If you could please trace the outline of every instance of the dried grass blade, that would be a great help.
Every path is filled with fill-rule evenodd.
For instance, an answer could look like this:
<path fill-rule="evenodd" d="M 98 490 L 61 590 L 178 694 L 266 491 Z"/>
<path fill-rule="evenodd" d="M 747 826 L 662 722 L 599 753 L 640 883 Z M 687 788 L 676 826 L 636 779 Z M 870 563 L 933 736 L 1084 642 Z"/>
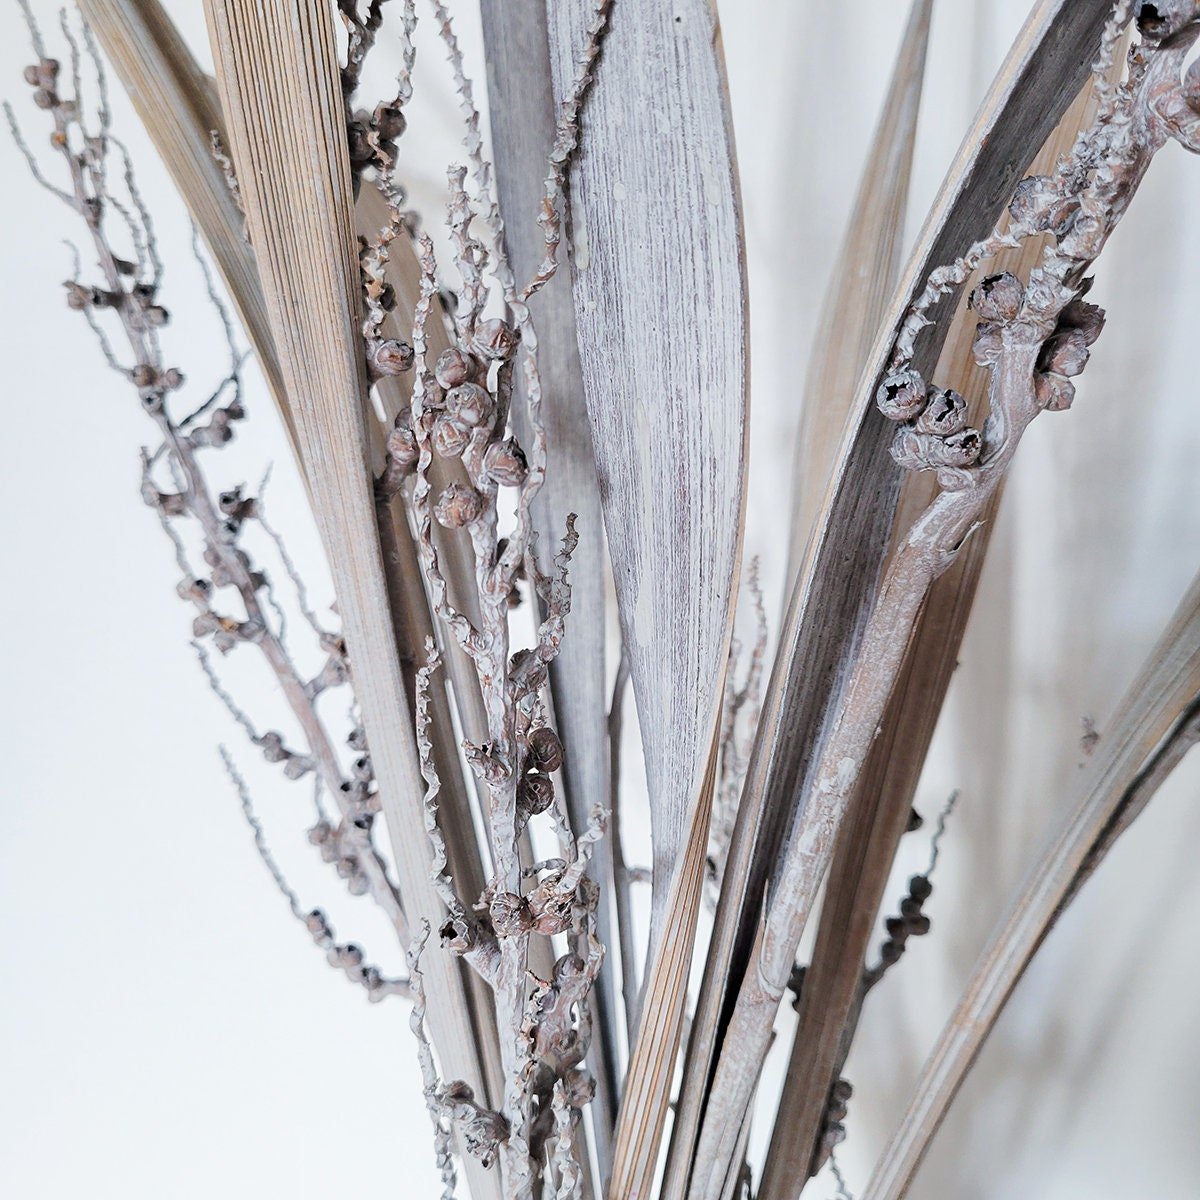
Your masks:
<path fill-rule="evenodd" d="M 570 183 L 573 285 L 580 353 L 622 628 L 645 746 L 654 846 L 654 892 L 651 949 L 641 1021 L 620 1114 L 610 1194 L 624 1199 L 649 1195 L 681 1025 L 686 976 L 693 945 L 713 779 L 712 757 L 740 563 L 746 423 L 746 314 L 740 206 L 734 171 L 718 30 L 707 0 L 685 0 L 672 6 L 615 4 Z M 583 0 L 549 6 L 552 64 L 559 94 L 569 82 L 593 5 Z"/>
<path fill-rule="evenodd" d="M 846 683 L 889 540 L 900 476 L 887 451 L 892 431 L 870 403 L 899 319 L 929 270 L 990 229 L 1018 177 L 1079 90 L 1111 5 L 1104 0 L 1044 0 L 1036 6 L 994 83 L 955 160 L 895 296 L 851 412 L 837 472 L 785 618 L 781 646 L 765 696 L 759 730 L 735 830 L 697 1011 L 681 1100 L 681 1128 L 695 1129 L 702 1109 L 712 1142 L 699 1170 L 717 1169 L 752 1090 L 778 998 L 765 994 L 745 972 L 755 953 L 761 907 L 770 870 L 801 792 L 806 765 L 837 711 L 837 696 Z M 754 1027 L 754 1038 L 722 1048 L 724 1079 L 710 1085 L 710 1071 L 742 983 L 751 985 L 740 1019 Z M 921 345 L 920 371 L 930 372 L 941 349 L 941 338 L 931 329 Z M 709 1196 L 703 1173 L 693 1182 L 691 1195 Z M 680 1145 L 678 1160 L 686 1164 L 691 1146 Z M 836 626 L 824 618 L 831 610 L 841 614 Z"/>
<path fill-rule="evenodd" d="M 572 617 L 568 634 L 549 670 L 555 719 L 567 749 L 564 774 L 566 804 L 575 831 L 585 829 L 594 803 L 606 803 L 609 792 L 609 756 L 606 713 L 604 540 L 599 490 L 585 403 L 569 275 L 563 270 L 532 298 L 530 305 L 538 333 L 538 362 L 545 399 L 541 411 L 547 442 L 547 477 L 534 503 L 534 518 L 551 547 L 572 512 L 581 538 L 572 559 Z M 508 258 L 519 280 L 530 279 L 546 256 L 546 239 L 536 219 L 541 208 L 548 160 L 556 137 L 556 112 L 544 5 L 485 0 L 480 8 L 487 60 L 493 150 Z M 598 1082 L 592 1113 L 602 1176 L 607 1178 L 622 1069 L 614 956 L 608 956 L 592 995 L 595 1019 L 591 1068 Z M 594 851 L 589 872 L 600 886 L 596 933 L 607 946 L 613 941 L 613 863 L 611 834 Z M 516 403 L 513 416 L 524 418 L 525 406 Z M 527 444 L 528 431 L 518 426 L 518 434 Z"/>
<path fill-rule="evenodd" d="M 1200 735 L 1200 580 L 1198 576 L 1114 716 L 1080 782 L 1080 793 L 1066 822 L 1051 836 L 1033 868 L 1016 890 L 1006 916 L 1000 921 L 920 1077 L 904 1119 L 882 1157 L 865 1194 L 866 1200 L 898 1200 L 906 1194 L 916 1171 L 953 1098 L 1022 975 L 1062 911 L 1122 831 L 1127 828 Z"/>
<path fill-rule="evenodd" d="M 293 417 L 289 407 L 253 253 L 243 235 L 243 219 L 211 149 L 211 132 L 223 133 L 224 122 L 211 80 L 202 71 L 158 0 L 80 0 L 79 7 L 116 71 L 199 230 L 228 291 L 280 413 L 293 450 L 299 456 Z"/>
<path fill-rule="evenodd" d="M 795 452 L 793 506 L 787 580 L 796 579 L 804 550 L 830 478 L 845 421 L 854 400 L 855 387 L 883 319 L 902 264 L 900 240 L 903 230 L 922 90 L 933 0 L 913 0 L 894 68 L 836 266 L 806 378 Z"/>
<path fill-rule="evenodd" d="M 206 0 L 206 10 L 231 144 L 272 325 L 278 346 L 346 633 L 357 698 L 360 703 L 409 919 L 437 921 L 442 910 L 428 875 L 432 852 L 424 830 L 421 781 L 375 524 L 363 413 L 365 387 L 358 280 L 344 111 L 330 10 L 319 0 Z M 430 1019 L 447 1075 L 463 1077 L 485 1097 L 489 1084 L 471 1025 L 466 985 L 459 963 L 443 953 L 427 957 Z M 498 1180 L 469 1158 L 465 1164 L 475 1196 L 498 1196 Z"/>
<path fill-rule="evenodd" d="M 839 1073 L 860 1010 L 859 997 L 864 962 L 899 841 L 905 831 L 916 788 L 955 665 L 994 526 L 992 518 L 1002 493 L 998 493 L 982 529 L 969 541 L 953 566 L 935 582 L 914 632 L 903 669 L 837 839 L 811 963 L 806 972 L 788 1069 L 760 1189 L 760 1200 L 798 1196 L 807 1176 L 820 1168 L 812 1156 L 830 1087 Z M 936 378 L 965 397 L 973 418 L 984 409 L 988 373 L 976 364 L 972 350 L 976 321 L 962 298 L 937 366 Z M 1091 79 L 1030 166 L 1031 173 L 1046 172 L 1095 113 Z M 903 482 L 891 539 L 893 546 L 932 499 L 935 487 L 928 476 L 910 473 Z M 1004 250 L 977 271 L 977 277 L 1009 269 L 1025 279 L 1041 253 L 1042 239 L 1034 238 L 1014 250 Z"/>

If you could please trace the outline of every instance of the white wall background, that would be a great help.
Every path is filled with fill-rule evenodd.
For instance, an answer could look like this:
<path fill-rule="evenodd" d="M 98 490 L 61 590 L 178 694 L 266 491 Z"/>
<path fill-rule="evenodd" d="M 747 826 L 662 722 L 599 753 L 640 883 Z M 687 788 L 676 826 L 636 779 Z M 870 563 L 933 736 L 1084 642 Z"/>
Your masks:
<path fill-rule="evenodd" d="M 73 217 L 33 185 L 15 153 L 0 149 L 4 449 L 0 466 L 5 787 L 0 842 L 0 914 L 4 951 L 0 1063 L 0 1188 L 13 1197 L 149 1197 L 435 1195 L 429 1138 L 403 1006 L 371 1006 L 323 963 L 263 872 L 214 748 L 223 739 L 235 750 L 302 902 L 326 904 L 343 935 L 360 938 L 383 965 L 400 965 L 372 911 L 348 900 L 302 842 L 308 797 L 257 763 L 206 689 L 187 646 L 190 613 L 176 598 L 170 548 L 137 495 L 137 448 L 151 430 L 121 380 L 105 371 L 86 328 L 61 303 Z M 935 925 L 873 997 L 848 1072 L 856 1086 L 849 1139 L 839 1156 L 853 1188 L 862 1185 L 1001 902 L 1045 830 L 1069 800 L 1084 713 L 1103 723 L 1200 562 L 1195 340 L 1200 308 L 1200 164 L 1168 146 L 1104 259 L 1095 295 L 1110 317 L 1073 411 L 1038 421 L 1021 452 L 920 803 L 932 813 L 953 786 L 963 790 L 930 906 Z M 1186 763 L 1066 917 L 1026 979 L 935 1146 L 913 1195 L 978 1200 L 1200 1197 L 1200 1044 L 1195 1013 L 1200 761 Z M 779 610 L 790 458 L 804 359 L 907 6 L 888 0 L 846 5 L 730 0 L 722 8 L 749 239 L 754 371 L 749 551 L 762 557 L 773 613 Z M 910 223 L 914 233 L 973 111 L 1028 6 L 991 0 L 946 0 L 937 7 Z M 219 330 L 202 305 L 183 212 L 123 96 L 113 103 L 153 208 L 167 261 L 172 350 L 200 390 L 221 368 Z M 268 398 L 252 384 L 252 419 L 220 462 L 233 483 L 277 462 L 270 507 L 311 580 L 321 580 L 319 554 Z M 426 40 L 402 167 L 418 207 L 435 214 L 458 134 L 437 48 Z M 19 78 L 28 54 L 16 4 L 0 9 L 0 78 L 35 146 L 46 128 Z M 247 677 L 238 691 L 253 713 L 271 709 L 270 683 Z M 176 0 L 168 5 L 202 52 L 200 6 Z M 465 4 L 460 20 L 481 80 L 476 16 Z M 896 887 L 927 852 L 914 837 Z M 55 6 L 33 0 L 51 35 Z"/>

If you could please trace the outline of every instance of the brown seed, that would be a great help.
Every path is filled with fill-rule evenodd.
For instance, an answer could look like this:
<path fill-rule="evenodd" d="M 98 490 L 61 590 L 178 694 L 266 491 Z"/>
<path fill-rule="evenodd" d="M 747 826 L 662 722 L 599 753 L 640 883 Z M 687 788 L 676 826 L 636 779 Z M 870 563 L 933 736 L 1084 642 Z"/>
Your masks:
<path fill-rule="evenodd" d="M 984 321 L 1006 323 L 1013 321 L 1019 314 L 1024 298 L 1024 287 L 1019 279 L 1009 271 L 985 277 L 971 294 L 969 305 Z"/>
<path fill-rule="evenodd" d="M 555 792 L 553 782 L 547 775 L 535 772 L 522 777 L 518 785 L 518 801 L 525 810 L 532 815 L 538 815 L 548 810 L 553 802 Z"/>
<path fill-rule="evenodd" d="M 492 407 L 491 397 L 485 389 L 474 383 L 467 382 L 453 387 L 445 394 L 446 413 L 468 428 L 473 428 L 483 423 L 491 413 Z"/>
<path fill-rule="evenodd" d="M 1048 411 L 1064 411 L 1070 408 L 1075 395 L 1075 388 L 1068 378 L 1055 374 L 1043 373 L 1034 376 L 1035 394 L 1040 405 Z"/>
<path fill-rule="evenodd" d="M 944 437 L 959 432 L 967 426 L 967 403 L 960 394 L 952 389 L 935 389 L 930 393 L 928 405 L 918 418 L 915 427 L 920 432 L 940 435 Z"/>
<path fill-rule="evenodd" d="M 444 414 L 437 417 L 433 427 L 432 440 L 434 450 L 443 457 L 454 458 L 461 457 L 470 439 L 470 432 L 462 424 Z"/>
<path fill-rule="evenodd" d="M 483 357 L 495 361 L 502 361 L 511 357 L 517 346 L 517 335 L 505 321 L 498 319 L 491 319 L 480 323 L 474 338 L 473 348 Z"/>
<path fill-rule="evenodd" d="M 164 373 L 163 380 L 166 387 L 172 390 L 176 390 L 182 386 L 185 378 L 182 372 L 175 368 L 170 368 Z"/>
<path fill-rule="evenodd" d="M 414 358 L 413 348 L 408 344 L 397 339 L 385 339 L 375 344 L 372 351 L 371 361 L 376 372 L 381 376 L 395 376 L 412 369 Z"/>
<path fill-rule="evenodd" d="M 534 766 L 546 772 L 551 773 L 559 770 L 563 762 L 563 747 L 557 734 L 550 727 L 540 727 L 530 732 L 527 743 L 530 760 Z"/>
<path fill-rule="evenodd" d="M 406 473 L 416 468 L 419 458 L 419 447 L 411 426 L 411 417 L 408 422 L 401 423 L 399 415 L 395 425 L 389 433 L 386 444 L 389 460 Z M 401 416 L 408 415 L 408 410 L 401 410 Z"/>
<path fill-rule="evenodd" d="M 38 88 L 35 92 L 33 97 L 35 105 L 39 108 L 45 110 L 52 109 L 57 102 L 57 97 L 54 93 L 43 88 Z"/>
<path fill-rule="evenodd" d="M 478 519 L 483 510 L 483 499 L 475 489 L 465 484 L 456 482 L 449 485 L 442 493 L 436 505 L 434 515 L 438 522 L 446 528 L 461 528 Z"/>
<path fill-rule="evenodd" d="M 528 467 L 525 455 L 518 442 L 512 437 L 491 443 L 485 453 L 484 464 L 491 477 L 500 485 L 518 487 L 524 482 L 528 472 Z"/>
<path fill-rule="evenodd" d="M 528 930 L 532 924 L 532 915 L 525 900 L 515 893 L 502 892 L 493 897 L 489 906 L 489 914 L 494 931 L 498 937 L 507 937 L 517 935 Z"/>
<path fill-rule="evenodd" d="M 448 389 L 461 385 L 471 380 L 476 370 L 476 364 L 472 358 L 459 349 L 451 348 L 443 351 L 438 357 L 434 370 L 435 378 L 441 387 Z"/>
<path fill-rule="evenodd" d="M 154 386 L 158 379 L 158 372 L 149 364 L 139 363 L 133 369 L 131 375 L 133 383 L 140 388 L 148 388 Z"/>
<path fill-rule="evenodd" d="M 897 421 L 908 420 L 922 411 L 926 402 L 926 385 L 919 373 L 910 369 L 887 375 L 876 392 L 876 403 L 881 413 L 890 420 Z"/>

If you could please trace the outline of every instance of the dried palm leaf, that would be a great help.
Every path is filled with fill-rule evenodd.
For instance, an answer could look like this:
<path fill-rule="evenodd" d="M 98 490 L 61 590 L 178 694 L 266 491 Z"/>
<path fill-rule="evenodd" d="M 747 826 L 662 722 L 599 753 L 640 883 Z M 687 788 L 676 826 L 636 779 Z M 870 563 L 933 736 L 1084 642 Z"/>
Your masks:
<path fill-rule="evenodd" d="M 610 1195 L 646 1196 L 653 1173 L 682 1021 L 685 984 L 694 941 L 714 772 L 715 737 L 740 561 L 746 428 L 746 317 L 740 210 L 729 135 L 719 32 L 705 0 L 673 5 L 615 5 L 570 185 L 573 285 L 582 369 L 623 635 L 642 731 L 649 787 L 654 854 L 652 934 L 640 1024 L 622 1099 Z M 549 9 L 552 61 L 560 93 L 575 74 L 574 63 L 593 5 L 577 0 Z"/>
<path fill-rule="evenodd" d="M 1124 698 L 1087 766 L 1078 797 L 1065 823 L 1051 835 L 1032 869 L 1015 890 L 1007 912 L 998 925 L 921 1074 L 905 1117 L 884 1153 L 865 1193 L 866 1200 L 902 1200 L 947 1110 L 1022 975 L 1062 912 L 1120 835 L 1130 825 L 1185 754 L 1200 738 L 1200 580 L 1198 576 Z"/>

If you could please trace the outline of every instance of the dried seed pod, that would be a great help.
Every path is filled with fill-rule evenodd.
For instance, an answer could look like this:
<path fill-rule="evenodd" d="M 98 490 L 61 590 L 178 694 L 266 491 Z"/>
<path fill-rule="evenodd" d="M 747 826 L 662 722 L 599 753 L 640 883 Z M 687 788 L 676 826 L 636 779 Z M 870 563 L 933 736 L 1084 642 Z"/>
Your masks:
<path fill-rule="evenodd" d="M 480 322 L 473 340 L 473 349 L 484 358 L 493 361 L 504 361 L 511 357 L 517 346 L 518 336 L 507 322 L 497 318 Z"/>
<path fill-rule="evenodd" d="M 967 423 L 967 405 L 965 400 L 956 390 L 936 388 L 930 392 L 928 404 L 917 420 L 915 428 L 920 432 L 938 435 L 944 437 L 957 433 L 965 428 Z"/>
<path fill-rule="evenodd" d="M 978 459 L 982 449 L 982 437 L 976 429 L 967 428 L 948 437 L 931 439 L 929 450 L 930 459 L 935 466 L 964 467 L 971 465 Z"/>
<path fill-rule="evenodd" d="M 548 882 L 539 886 L 529 897 L 529 906 L 532 917 L 532 931 L 549 936 L 564 932 L 570 928 L 572 910 L 574 902 L 572 894 L 558 891 L 553 883 Z"/>
<path fill-rule="evenodd" d="M 910 427 L 903 427 L 897 431 L 890 447 L 890 453 L 893 459 L 900 467 L 910 470 L 921 470 L 928 469 L 930 465 L 926 457 L 925 446 L 929 435 L 920 434 Z"/>
<path fill-rule="evenodd" d="M 897 421 L 907 420 L 919 414 L 925 406 L 927 392 L 926 385 L 919 373 L 914 370 L 908 369 L 887 375 L 876 392 L 876 403 L 881 413 L 890 420 Z"/>
<path fill-rule="evenodd" d="M 23 78 L 28 85 L 35 87 L 39 85 L 40 79 L 39 66 L 36 64 L 27 65 L 23 70 Z"/>
<path fill-rule="evenodd" d="M 151 364 L 139 363 L 132 368 L 131 376 L 132 382 L 139 388 L 149 388 L 155 386 L 159 378 L 157 370 Z"/>
<path fill-rule="evenodd" d="M 492 401 L 487 391 L 477 384 L 468 382 L 453 387 L 445 393 L 445 403 L 446 413 L 468 429 L 481 425 L 490 417 L 492 410 Z"/>
<path fill-rule="evenodd" d="M 473 488 L 463 483 L 454 482 L 444 489 L 435 507 L 434 514 L 438 522 L 446 528 L 461 528 L 477 520 L 483 511 L 484 504 L 482 496 Z"/>
<path fill-rule="evenodd" d="M 403 111 L 395 106 L 380 102 L 373 111 L 372 122 L 381 137 L 389 141 L 393 141 L 403 135 L 407 126 L 407 122 Z"/>
<path fill-rule="evenodd" d="M 1019 279 L 1009 271 L 985 277 L 971 293 L 969 305 L 984 321 L 1006 323 L 1013 321 L 1019 314 L 1024 298 L 1024 287 Z"/>
<path fill-rule="evenodd" d="M 437 417 L 433 427 L 432 440 L 434 450 L 443 457 L 454 458 L 461 457 L 470 439 L 470 431 L 459 422 L 444 414 Z"/>
<path fill-rule="evenodd" d="M 1081 374 L 1086 365 L 1090 354 L 1086 337 L 1081 329 L 1063 329 L 1047 340 L 1038 356 L 1037 371 L 1072 377 Z"/>
<path fill-rule="evenodd" d="M 153 327 L 161 327 L 166 325 L 169 320 L 169 315 L 166 309 L 160 306 L 154 305 L 150 305 L 144 309 L 144 318 L 147 324 Z"/>
<path fill-rule="evenodd" d="M 559 737 L 551 728 L 543 726 L 533 730 L 528 736 L 527 743 L 529 758 L 533 766 L 548 773 L 556 772 L 563 766 L 563 748 Z"/>
<path fill-rule="evenodd" d="M 370 355 L 370 361 L 372 368 L 377 375 L 386 377 L 399 375 L 411 369 L 414 361 L 414 350 L 408 343 L 395 339 L 384 339 L 373 344 Z"/>
<path fill-rule="evenodd" d="M 1082 333 L 1087 344 L 1091 345 L 1097 340 L 1105 325 L 1105 311 L 1100 307 L 1077 298 L 1069 303 L 1062 311 L 1059 318 L 1057 332 L 1064 329 L 1077 329 Z"/>
<path fill-rule="evenodd" d="M 44 88 L 38 88 L 34 93 L 33 98 L 36 106 L 41 109 L 46 110 L 52 109 L 59 100 L 55 93 Z"/>
<path fill-rule="evenodd" d="M 508 937 L 518 935 L 529 930 L 533 922 L 532 915 L 525 900 L 515 893 L 501 892 L 493 897 L 489 906 L 489 915 L 494 931 L 498 937 Z"/>
<path fill-rule="evenodd" d="M 404 475 L 414 471 L 419 460 L 419 446 L 411 426 L 411 411 L 404 407 L 397 415 L 395 423 L 386 440 L 386 446 L 390 464 L 394 464 Z"/>
<path fill-rule="evenodd" d="M 164 386 L 171 390 L 176 390 L 183 385 L 185 378 L 182 372 L 175 368 L 170 368 L 163 374 L 163 380 Z"/>
<path fill-rule="evenodd" d="M 1064 376 L 1046 373 L 1034 375 L 1035 394 L 1039 404 L 1048 411 L 1064 411 L 1070 408 L 1075 395 L 1075 386 Z"/>
<path fill-rule="evenodd" d="M 459 349 L 451 348 L 443 351 L 437 359 L 434 370 L 435 379 L 442 388 L 451 389 L 469 381 L 475 376 L 477 364 L 471 357 Z"/>
<path fill-rule="evenodd" d="M 973 342 L 973 356 L 978 365 L 984 367 L 994 365 L 998 360 L 1003 348 L 1003 334 L 1001 325 L 991 323 L 981 322 L 976 329 Z"/>
<path fill-rule="evenodd" d="M 555 792 L 553 782 L 548 775 L 535 772 L 523 776 L 518 785 L 518 803 L 531 815 L 538 815 L 547 811 L 552 805 Z"/>
<path fill-rule="evenodd" d="M 528 466 L 525 454 L 515 438 L 509 437 L 488 446 L 484 459 L 484 465 L 491 477 L 500 485 L 518 487 L 524 482 L 528 472 Z"/>
<path fill-rule="evenodd" d="M 931 881 L 924 875 L 915 875 L 909 879 L 909 895 L 921 903 L 932 895 L 933 888 Z"/>

